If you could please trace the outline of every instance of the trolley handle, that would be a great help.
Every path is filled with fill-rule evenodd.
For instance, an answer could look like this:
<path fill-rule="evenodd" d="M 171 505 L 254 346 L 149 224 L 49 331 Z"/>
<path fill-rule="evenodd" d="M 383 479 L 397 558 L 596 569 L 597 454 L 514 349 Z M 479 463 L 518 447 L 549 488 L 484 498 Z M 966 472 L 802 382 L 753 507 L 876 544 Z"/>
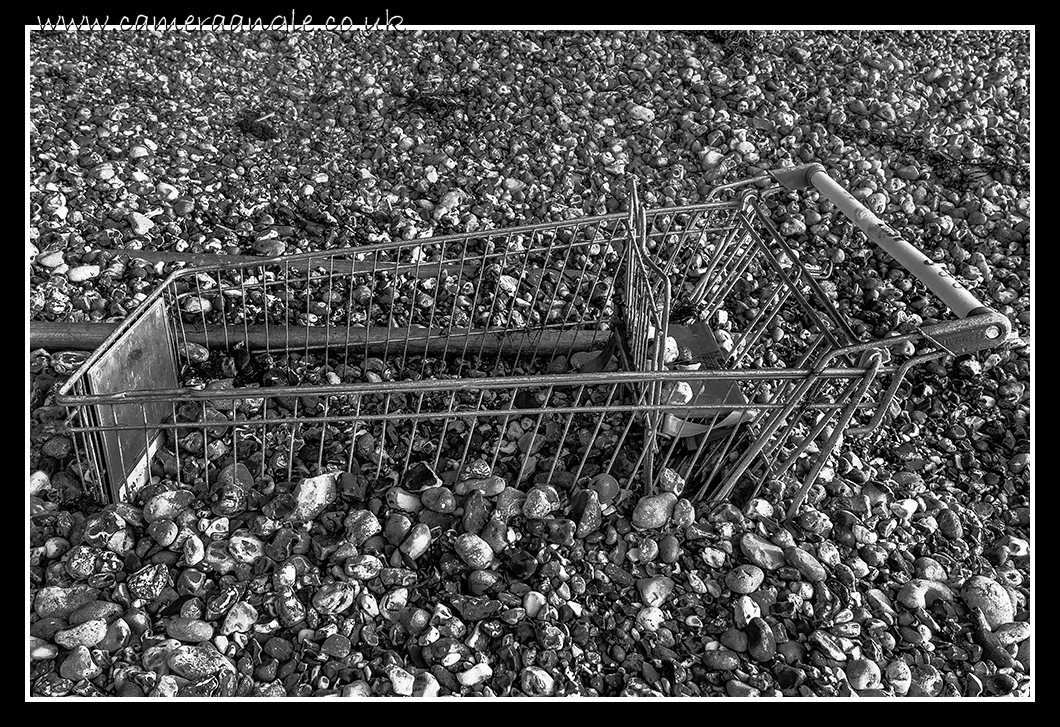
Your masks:
<path fill-rule="evenodd" d="M 789 189 L 799 189 L 812 186 L 839 208 L 842 213 L 859 227 L 869 239 L 885 251 L 943 301 L 962 321 L 946 322 L 925 326 L 921 331 L 953 354 L 960 354 L 994 347 L 1002 343 L 1011 331 L 1011 323 L 1007 317 L 986 306 L 971 292 L 951 275 L 945 267 L 931 259 L 915 246 L 900 237 L 896 231 L 877 217 L 848 191 L 830 177 L 822 163 L 812 164 L 772 171 L 770 176 Z"/>

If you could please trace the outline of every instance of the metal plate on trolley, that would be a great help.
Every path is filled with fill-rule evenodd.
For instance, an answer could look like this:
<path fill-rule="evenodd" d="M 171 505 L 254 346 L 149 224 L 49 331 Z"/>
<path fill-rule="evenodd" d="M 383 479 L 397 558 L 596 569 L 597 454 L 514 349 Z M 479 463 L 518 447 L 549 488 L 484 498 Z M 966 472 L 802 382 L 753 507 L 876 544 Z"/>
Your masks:
<path fill-rule="evenodd" d="M 690 424 L 671 414 L 663 431 L 671 435 L 689 436 L 709 432 L 708 440 L 727 436 L 729 428 L 753 418 L 753 409 L 737 382 L 732 381 L 707 379 L 699 382 L 690 406 L 695 407 L 718 406 L 735 407 L 725 415 L 704 419 L 714 419 L 713 423 Z M 691 350 L 693 362 L 700 363 L 707 369 L 722 369 L 727 355 L 718 343 L 709 326 L 702 324 L 684 325 L 669 325 L 669 333 Z"/>
<path fill-rule="evenodd" d="M 145 311 L 138 319 L 86 373 L 90 394 L 112 394 L 121 392 L 178 388 L 176 363 L 165 311 L 165 301 L 160 298 Z M 101 427 L 136 427 L 101 432 L 102 449 L 112 500 L 117 501 L 126 499 L 149 479 L 149 462 L 162 437 L 156 427 L 172 410 L 165 402 L 141 402 L 95 406 L 98 420 Z"/>

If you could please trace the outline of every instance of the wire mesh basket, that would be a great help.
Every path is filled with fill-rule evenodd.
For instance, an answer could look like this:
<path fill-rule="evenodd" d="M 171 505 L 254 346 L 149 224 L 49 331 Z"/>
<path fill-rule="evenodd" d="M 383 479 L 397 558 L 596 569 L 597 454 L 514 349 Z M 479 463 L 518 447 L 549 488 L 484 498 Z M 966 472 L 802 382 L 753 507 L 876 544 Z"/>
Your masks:
<path fill-rule="evenodd" d="M 180 270 L 172 273 L 59 390 L 77 450 L 77 473 L 100 500 L 125 500 L 153 476 L 214 488 L 227 465 L 244 465 L 252 477 L 291 481 L 337 471 L 395 483 L 418 462 L 461 478 L 499 475 L 513 482 L 550 482 L 568 487 L 600 474 L 614 475 L 625 492 L 645 492 L 680 479 L 692 497 L 721 499 L 754 492 L 768 479 L 793 471 L 801 477 L 798 500 L 819 476 L 844 435 L 869 433 L 881 423 L 909 368 L 928 360 L 999 344 L 1010 330 L 1007 319 L 989 310 L 833 182 L 819 164 L 717 187 L 704 204 L 644 210 L 634 192 L 630 213 Z M 769 195 L 810 186 L 839 207 L 872 241 L 892 254 L 961 318 L 860 341 L 825 267 L 813 265 L 780 234 L 763 202 Z"/>

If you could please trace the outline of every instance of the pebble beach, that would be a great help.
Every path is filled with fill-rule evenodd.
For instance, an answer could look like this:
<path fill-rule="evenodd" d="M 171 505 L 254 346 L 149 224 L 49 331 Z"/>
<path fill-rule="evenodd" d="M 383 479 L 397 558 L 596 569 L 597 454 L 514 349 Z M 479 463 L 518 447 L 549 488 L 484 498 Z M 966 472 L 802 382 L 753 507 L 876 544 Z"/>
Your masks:
<path fill-rule="evenodd" d="M 287 481 L 258 477 L 251 463 L 227 463 L 210 476 L 165 465 L 131 501 L 101 506 L 88 498 L 55 392 L 87 355 L 77 350 L 29 350 L 28 696 L 37 697 L 535 697 L 1031 698 L 1031 30 L 757 30 L 282 32 L 32 32 L 29 50 L 29 323 L 119 323 L 182 263 L 150 255 L 171 252 L 264 258 L 627 212 L 632 178 L 649 208 L 700 204 L 715 186 L 813 162 L 1011 323 L 1011 339 L 987 352 L 942 358 L 912 370 L 880 437 L 844 441 L 791 519 L 785 516 L 799 483 L 778 477 L 746 502 L 700 501 L 675 471 L 655 493 L 627 492 L 607 473 L 519 480 L 479 459 L 456 471 L 417 466 L 377 480 L 370 446 L 352 466 Z M 856 333 L 879 337 L 912 330 L 938 312 L 909 274 L 858 234 L 833 205 L 811 193 L 799 205 L 780 197 L 769 203 L 774 224 L 809 263 L 832 271 L 828 284 Z M 312 363 L 321 381 L 382 381 L 398 364 L 371 358 L 361 369 L 330 369 L 326 358 Z M 605 317 L 573 284 L 565 307 L 593 320 Z M 411 298 L 425 313 L 443 293 Z M 200 379 L 218 375 L 204 350 Z M 515 291 L 517 278 L 499 274 L 495 285 Z"/>

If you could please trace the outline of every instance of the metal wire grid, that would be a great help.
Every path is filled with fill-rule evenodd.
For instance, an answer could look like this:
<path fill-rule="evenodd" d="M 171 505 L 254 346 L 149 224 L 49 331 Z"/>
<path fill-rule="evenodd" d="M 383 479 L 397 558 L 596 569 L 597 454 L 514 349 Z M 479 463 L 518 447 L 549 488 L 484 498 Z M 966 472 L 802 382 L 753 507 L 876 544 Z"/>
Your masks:
<path fill-rule="evenodd" d="M 671 466 L 700 485 L 697 496 L 727 497 L 739 482 L 752 478 L 755 486 L 809 454 L 814 478 L 856 411 L 875 407 L 867 393 L 881 374 L 894 377 L 907 369 L 852 360 L 878 343 L 857 344 L 814 277 L 769 223 L 752 192 L 735 201 L 644 212 L 634 203 L 632 213 L 474 235 L 460 235 L 177 273 L 155 296 L 170 313 L 169 337 L 181 370 L 188 370 L 193 343 L 229 348 L 238 341 L 282 360 L 337 367 L 401 359 L 404 379 L 256 388 L 89 393 L 80 375 L 105 353 L 104 346 L 64 388 L 83 476 L 103 487 L 97 436 L 139 430 L 161 473 L 187 481 L 214 479 L 223 462 L 244 462 L 260 476 L 291 478 L 340 469 L 369 472 L 377 478 L 419 462 L 460 470 L 476 459 L 515 478 L 577 479 L 599 471 L 616 473 L 628 489 L 647 468 L 646 487 Z M 711 320 L 724 306 L 745 305 L 748 281 L 767 273 L 774 284 L 734 329 L 736 342 L 714 369 L 666 372 L 661 364 L 672 287 L 677 302 L 698 306 L 701 319 Z M 633 362 L 645 362 L 641 370 L 579 374 L 540 374 L 528 365 L 531 360 L 598 348 L 607 337 L 617 283 L 620 329 L 655 333 L 630 335 Z M 756 354 L 770 324 L 780 316 L 807 328 L 782 366 L 767 367 Z M 720 381 L 750 394 L 743 402 L 699 399 Z M 691 399 L 680 407 L 662 396 L 682 384 L 693 390 Z M 138 422 L 118 424 L 114 409 L 132 406 L 142 414 Z M 453 359 L 479 362 L 449 375 L 441 363 Z M 154 404 L 168 409 L 165 422 L 149 422 L 146 411 Z M 432 294 L 430 305 L 416 305 L 420 293 Z M 681 427 L 699 427 L 695 436 L 682 436 Z M 682 423 L 667 435 L 666 420 Z M 638 438 L 651 446 L 626 447 Z"/>

